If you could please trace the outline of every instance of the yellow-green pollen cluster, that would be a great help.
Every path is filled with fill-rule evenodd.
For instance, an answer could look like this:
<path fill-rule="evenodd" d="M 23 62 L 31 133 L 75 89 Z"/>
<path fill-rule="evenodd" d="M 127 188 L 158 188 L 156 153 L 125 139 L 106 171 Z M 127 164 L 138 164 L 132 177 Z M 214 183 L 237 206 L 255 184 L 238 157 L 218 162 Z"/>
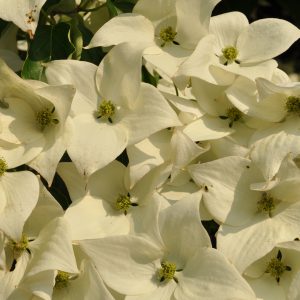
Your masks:
<path fill-rule="evenodd" d="M 161 29 L 160 34 L 160 38 L 163 42 L 161 46 L 163 47 L 167 42 L 173 42 L 177 33 L 178 32 L 175 32 L 171 26 L 168 26 L 168 27 Z"/>
<path fill-rule="evenodd" d="M 238 51 L 235 47 L 231 46 L 229 46 L 222 49 L 222 51 L 223 56 L 226 60 L 226 64 L 229 63 L 231 63 L 236 60 L 238 55 Z"/>
<path fill-rule="evenodd" d="M 18 258 L 22 253 L 23 252 L 28 248 L 29 242 L 28 237 L 24 234 L 23 233 L 21 238 L 18 242 L 14 241 L 11 241 L 11 245 L 13 249 L 15 259 L 16 258 Z"/>
<path fill-rule="evenodd" d="M 161 267 L 158 271 L 158 279 L 161 283 L 162 282 L 166 280 L 170 280 L 175 278 L 174 277 L 176 270 L 176 264 L 171 262 L 165 261 L 161 263 Z"/>
<path fill-rule="evenodd" d="M 8 166 L 6 162 L 3 158 L 0 158 L 0 177 L 4 175 L 4 174 L 8 168 Z"/>
<path fill-rule="evenodd" d="M 104 100 L 99 104 L 97 111 L 96 112 L 96 117 L 97 119 L 101 118 L 105 118 L 109 120 L 110 123 L 112 123 L 112 119 L 110 119 L 114 116 L 115 112 L 116 109 L 114 104 L 110 101 Z"/>
<path fill-rule="evenodd" d="M 131 202 L 131 199 L 129 194 L 125 195 L 123 194 L 119 194 L 118 198 L 116 200 L 115 205 L 115 209 L 119 211 L 123 211 L 124 214 L 127 215 L 127 212 L 131 206 L 138 206 L 138 204 L 136 203 Z"/>
<path fill-rule="evenodd" d="M 286 104 L 286 108 L 287 112 L 295 113 L 300 114 L 300 97 L 290 96 L 287 99 Z"/>
<path fill-rule="evenodd" d="M 62 271 L 59 270 L 55 278 L 55 288 L 60 289 L 67 287 L 69 281 L 71 276 L 70 277 L 70 273 Z"/>
<path fill-rule="evenodd" d="M 257 208 L 259 212 L 265 212 L 271 215 L 271 213 L 275 208 L 276 207 L 274 199 L 272 196 L 265 192 L 263 192 L 260 200 L 258 200 L 257 204 Z"/>
<path fill-rule="evenodd" d="M 279 249 L 277 256 L 271 259 L 268 264 L 265 272 L 270 274 L 271 276 L 275 278 L 278 283 L 280 282 L 280 279 L 284 272 L 286 271 L 290 271 L 292 270 L 290 266 L 285 265 L 281 260 L 282 260 L 282 255 Z"/>
<path fill-rule="evenodd" d="M 55 110 L 55 108 L 51 109 L 47 108 L 36 113 L 36 121 L 39 127 L 43 130 L 47 127 L 52 124 L 58 124 L 59 122 L 59 120 L 55 118 L 54 118 L 53 114 Z"/>
<path fill-rule="evenodd" d="M 235 122 L 241 120 L 243 116 L 242 112 L 240 111 L 235 107 L 232 107 L 227 109 L 226 115 L 229 119 L 230 121 Z"/>

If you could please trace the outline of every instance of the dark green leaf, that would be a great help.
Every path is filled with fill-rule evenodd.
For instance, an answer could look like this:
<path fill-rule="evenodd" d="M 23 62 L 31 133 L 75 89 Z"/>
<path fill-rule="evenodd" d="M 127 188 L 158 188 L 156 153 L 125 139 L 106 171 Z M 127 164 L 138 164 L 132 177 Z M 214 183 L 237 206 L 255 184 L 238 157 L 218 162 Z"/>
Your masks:
<path fill-rule="evenodd" d="M 42 25 L 38 26 L 34 39 L 30 43 L 29 48 L 28 55 L 25 61 L 22 72 L 22 77 L 26 79 L 30 79 L 43 80 L 43 73 L 44 67 L 43 63 L 56 59 L 66 59 L 74 52 L 75 48 L 71 43 L 69 39 L 70 25 L 66 23 L 60 23 L 54 26 L 48 25 Z"/>
<path fill-rule="evenodd" d="M 110 17 L 111 18 L 112 18 L 119 15 L 122 12 L 119 10 L 118 9 L 111 0 L 107 0 L 106 2 L 106 6 L 107 6 Z"/>
<path fill-rule="evenodd" d="M 21 74 L 22 78 L 26 79 L 43 80 L 43 74 L 44 68 L 42 64 L 42 61 L 33 61 L 28 57 L 27 57 L 24 63 L 23 68 Z"/>
<path fill-rule="evenodd" d="M 52 36 L 51 60 L 64 59 L 68 58 L 75 50 L 75 48 L 73 44 L 72 45 L 69 39 L 70 25 L 66 23 L 60 23 L 53 27 Z"/>
<path fill-rule="evenodd" d="M 2 32 L 6 27 L 6 26 L 10 23 L 5 21 L 1 19 L 0 20 L 0 36 Z"/>
<path fill-rule="evenodd" d="M 37 27 L 37 29 L 33 40 L 31 41 L 28 54 L 29 58 L 33 61 L 49 60 L 51 56 L 52 33 L 52 26 L 48 25 L 42 25 Z"/>
<path fill-rule="evenodd" d="M 152 75 L 143 65 L 142 67 L 142 81 L 150 84 L 156 87 L 159 79 L 160 79 L 160 78 L 159 74 L 154 71 L 155 73 Z"/>

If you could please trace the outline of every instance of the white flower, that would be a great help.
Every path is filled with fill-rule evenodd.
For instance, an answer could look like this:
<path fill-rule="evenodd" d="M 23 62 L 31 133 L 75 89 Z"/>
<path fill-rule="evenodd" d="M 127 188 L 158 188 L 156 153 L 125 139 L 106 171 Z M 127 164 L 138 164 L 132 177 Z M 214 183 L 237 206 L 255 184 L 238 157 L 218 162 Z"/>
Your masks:
<path fill-rule="evenodd" d="M 153 222 L 152 217 L 156 212 L 163 200 L 155 194 L 155 190 L 157 178 L 156 174 L 150 173 L 137 183 L 133 189 L 128 189 L 125 184 L 126 180 L 126 167 L 117 161 L 113 161 L 108 165 L 92 174 L 87 181 L 80 175 L 72 163 L 61 163 L 58 167 L 58 173 L 65 182 L 73 202 L 70 207 L 66 210 L 64 217 L 71 226 L 73 240 L 79 241 L 84 239 L 99 238 L 116 235 L 127 234 L 130 232 L 135 232 L 151 234 L 151 228 Z"/>
<path fill-rule="evenodd" d="M 299 241 L 291 241 L 277 244 L 275 248 L 263 257 L 256 261 L 246 269 L 243 275 L 244 277 L 251 286 L 259 299 L 270 300 L 285 300 L 283 299 L 294 300 L 299 299 L 299 281 L 300 271 L 299 258 L 300 252 Z"/>
<path fill-rule="evenodd" d="M 114 18 L 102 26 L 95 34 L 88 46 L 89 48 L 99 46 L 109 46 L 127 42 L 136 44 L 138 40 L 139 46 L 143 48 L 144 58 L 158 69 L 160 73 L 172 76 L 176 71 L 181 63 L 189 56 L 199 40 L 208 33 L 209 22 L 212 11 L 215 6 L 220 0 L 190 0 L 182 1 L 178 0 L 166 1 L 159 1 L 138 1 L 133 10 L 133 14 L 122 14 Z"/>
<path fill-rule="evenodd" d="M 1 140 L 0 144 L 4 155 L 10 168 L 26 163 L 36 170 L 47 180 L 50 186 L 54 176 L 57 164 L 65 151 L 70 138 L 70 121 L 67 119 L 75 91 L 73 87 L 69 85 L 59 86 L 49 86 L 43 82 L 33 81 L 28 82 L 21 79 L 9 69 L 3 61 L 0 61 L 0 71 L 1 75 L 0 86 L 1 86 L 0 97 L 2 104 L 0 108 L 2 127 L 0 134 Z"/>
<path fill-rule="evenodd" d="M 228 261 L 216 250 L 210 248 L 210 241 L 205 230 L 201 225 L 199 213 L 199 199 L 188 199 L 179 202 L 172 206 L 162 211 L 158 217 L 159 234 L 162 241 L 155 243 L 137 236 L 128 236 L 110 237 L 96 240 L 82 241 L 79 246 L 91 257 L 104 280 L 109 286 L 117 291 L 126 295 L 128 299 L 170 299 L 174 296 L 178 299 L 225 299 L 229 298 L 248 299 L 255 299 L 253 292 Z"/>
<path fill-rule="evenodd" d="M 74 127 L 72 138 L 67 151 L 81 174 L 88 176 L 112 161 L 129 145 L 133 144 L 164 128 L 181 124 L 175 113 L 157 90 L 152 86 L 141 82 L 141 49 L 133 47 L 125 43 L 112 49 L 103 60 L 96 76 L 97 66 L 88 63 L 76 61 L 56 61 L 49 63 L 46 72 L 49 83 L 73 83 L 78 90 L 73 109 L 75 115 L 73 119 Z"/>
<path fill-rule="evenodd" d="M 277 56 L 289 48 L 300 36 L 300 30 L 290 23 L 284 20 L 272 18 L 262 19 L 249 24 L 246 16 L 239 12 L 231 12 L 211 18 L 210 29 L 210 34 L 201 39 L 192 55 L 180 66 L 176 75 L 175 82 L 181 87 L 185 87 L 187 80 L 185 77 L 197 77 L 214 84 L 228 85 L 232 83 L 234 79 L 234 74 L 242 75 L 251 79 L 258 77 L 270 78 L 277 65 L 275 61 L 271 59 Z"/>

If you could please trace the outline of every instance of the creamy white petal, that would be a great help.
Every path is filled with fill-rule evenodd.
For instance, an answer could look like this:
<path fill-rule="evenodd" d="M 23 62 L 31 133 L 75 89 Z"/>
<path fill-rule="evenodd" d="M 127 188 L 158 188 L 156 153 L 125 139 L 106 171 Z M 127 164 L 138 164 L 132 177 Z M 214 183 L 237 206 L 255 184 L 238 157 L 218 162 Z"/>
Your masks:
<path fill-rule="evenodd" d="M 72 126 L 72 119 L 69 117 L 65 123 L 64 128 L 60 129 L 61 133 L 56 136 L 54 132 L 48 134 L 46 143 L 43 150 L 38 156 L 28 163 L 28 165 L 37 171 L 45 178 L 49 186 L 51 186 L 57 167 L 59 162 L 66 150 L 71 138 L 73 132 L 72 131 L 73 127 Z"/>
<path fill-rule="evenodd" d="M 126 149 L 129 160 L 129 173 L 128 177 L 130 182 L 129 185 L 130 189 L 140 179 L 148 172 L 153 168 L 163 163 L 168 157 L 171 150 L 169 142 L 171 137 L 171 132 L 168 130 L 162 130 L 152 135 L 148 138 L 140 142 L 130 146 Z"/>
<path fill-rule="evenodd" d="M 104 99 L 112 101 L 116 105 L 120 105 L 131 108 L 135 105 L 140 89 L 141 75 L 142 59 L 143 47 L 137 43 L 134 44 L 130 43 L 123 43 L 116 46 L 104 57 L 98 70 L 103 76 L 97 76 L 99 92 Z"/>
<path fill-rule="evenodd" d="M 94 198 L 90 196 L 85 196 L 83 199 L 73 202 L 69 208 L 65 212 L 64 218 L 69 224 L 72 241 L 78 241 L 88 239 L 93 239 L 116 235 L 127 234 L 129 231 L 129 222 L 125 215 L 114 210 L 111 205 L 99 199 Z"/>
<path fill-rule="evenodd" d="M 199 146 L 194 142 L 184 133 L 179 129 L 174 131 L 171 141 L 172 154 L 171 155 L 173 163 L 173 168 L 171 176 L 172 178 L 176 176 L 181 168 L 183 168 L 200 155 L 208 151 L 208 148 L 203 148 Z"/>
<path fill-rule="evenodd" d="M 61 217 L 64 213 L 63 209 L 57 201 L 44 186 L 39 179 L 39 184 L 40 188 L 39 197 L 37 204 L 30 215 L 25 224 L 23 232 L 25 232 L 27 236 L 34 238 L 38 236 L 39 232 L 52 220 L 57 217 Z"/>
<path fill-rule="evenodd" d="M 83 61 L 69 60 L 58 60 L 47 63 L 45 73 L 48 81 L 50 85 L 67 84 L 72 84 L 76 89 L 84 98 L 88 104 L 92 106 L 96 109 L 97 101 L 99 96 L 98 95 L 95 81 L 96 77 L 97 66 L 91 63 Z"/>
<path fill-rule="evenodd" d="M 298 118 L 289 118 L 285 122 L 274 125 L 264 130 L 259 131 L 254 134 L 252 140 L 252 145 L 251 158 L 257 165 L 261 170 L 266 180 L 271 180 L 278 171 L 281 163 L 284 158 L 290 153 L 295 157 L 299 153 L 300 145 L 300 136 L 298 128 Z"/>
<path fill-rule="evenodd" d="M 178 202 L 162 211 L 159 216 L 159 227 L 161 236 L 169 254 L 166 258 L 170 261 L 175 261 L 178 269 L 182 269 L 199 249 L 199 248 L 211 246 L 210 238 L 201 223 L 199 211 L 200 207 L 200 198 L 187 198 Z"/>
<path fill-rule="evenodd" d="M 131 42 L 135 43 L 138 41 L 146 47 L 154 44 L 154 28 L 152 24 L 148 19 L 143 16 L 135 14 L 122 14 L 107 22 L 96 32 L 87 48 L 102 46 L 107 46 L 116 45 L 125 42 Z"/>
<path fill-rule="evenodd" d="M 280 19 L 271 18 L 267 18 L 253 22 L 249 26 L 239 37 L 237 43 L 237 47 L 239 50 L 239 59 L 245 63 L 258 62 L 270 59 L 277 56 L 287 50 L 300 36 L 300 30 L 288 21 Z"/>
<path fill-rule="evenodd" d="M 61 217 L 54 219 L 46 225 L 35 240 L 31 242 L 29 247 L 33 254 L 30 264 L 27 269 L 25 276 L 30 277 L 47 270 L 61 270 L 66 272 L 78 274 L 77 266 L 73 250 L 69 223 Z"/>
<path fill-rule="evenodd" d="M 237 47 L 237 41 L 239 36 L 249 25 L 248 19 L 243 13 L 237 12 L 230 12 L 226 13 L 212 17 L 210 22 L 209 31 L 216 36 L 218 43 L 218 55 L 222 55 L 222 49 L 229 46 L 233 47 Z"/>
<path fill-rule="evenodd" d="M 128 131 L 125 126 L 118 124 L 114 125 L 96 121 L 92 115 L 84 114 L 73 119 L 74 123 L 74 134 L 67 149 L 69 155 L 79 171 L 83 175 L 88 176 L 97 170 L 103 167 L 115 159 L 124 150 L 128 143 Z"/>
<path fill-rule="evenodd" d="M 8 3 L 4 0 L 0 0 L 0 17 L 5 20 L 13 22 L 24 31 L 30 31 L 34 34 L 38 23 L 40 11 L 46 0 L 12 0 Z"/>
<path fill-rule="evenodd" d="M 235 131 L 228 126 L 228 121 L 206 115 L 189 124 L 184 127 L 183 132 L 188 136 L 194 141 L 202 141 L 218 139 L 229 135 Z"/>
<path fill-rule="evenodd" d="M 32 173 L 28 171 L 23 171 L 21 172 L 5 173 L 1 179 L 1 189 L 3 189 L 6 197 L 6 204 L 3 211 L 1 212 L 0 225 L 1 230 L 7 234 L 10 238 L 17 242 L 21 239 L 23 230 L 24 223 L 30 215 L 36 204 L 38 200 L 39 192 L 39 184 L 36 176 Z"/>
<path fill-rule="evenodd" d="M 170 280 L 167 284 L 163 285 L 160 285 L 153 291 L 149 293 L 143 294 L 136 296 L 126 296 L 126 300 L 150 300 L 157 299 L 170 300 L 174 299 L 172 296 L 177 286 L 177 285 L 173 279 L 171 282 Z"/>
<path fill-rule="evenodd" d="M 85 196 L 86 192 L 86 182 L 85 178 L 81 175 L 79 173 L 75 165 L 71 162 L 62 162 L 58 164 L 57 172 L 59 175 L 63 180 L 66 185 L 72 201 L 74 202 L 77 200 L 81 199 Z"/>
<path fill-rule="evenodd" d="M 113 161 L 105 167 L 97 171 L 91 175 L 87 184 L 87 188 L 91 196 L 100 199 L 104 200 L 110 203 L 114 203 L 114 202 L 120 194 L 127 195 L 127 190 L 125 186 L 125 180 L 124 182 L 125 176 L 126 168 L 123 164 L 118 161 Z"/>
<path fill-rule="evenodd" d="M 158 91 L 156 88 L 148 84 L 142 83 L 137 101 L 137 105 L 133 111 L 124 116 L 124 117 L 120 122 L 128 131 L 129 138 L 128 144 L 133 144 L 138 142 L 156 132 L 163 129 L 170 127 L 176 126 L 180 126 L 181 124 L 175 112 L 164 98 Z"/>
<path fill-rule="evenodd" d="M 134 7 L 133 12 L 139 14 L 143 15 L 149 19 L 153 21 L 156 21 L 162 19 L 167 16 L 171 14 L 175 14 L 175 1 L 177 0 L 155 0 L 151 1 L 145 0 L 139 0 Z"/>
<path fill-rule="evenodd" d="M 194 49 L 196 46 L 198 41 L 208 33 L 209 26 L 211 14 L 213 9 L 221 0 L 187 0 L 185 1 L 176 1 L 177 23 L 177 34 L 176 38 L 182 47 Z"/>
<path fill-rule="evenodd" d="M 196 77 L 204 80 L 214 84 L 218 84 L 225 85 L 229 84 L 230 78 L 226 78 L 226 82 L 224 82 L 225 78 L 223 77 L 221 81 L 213 75 L 210 71 L 210 65 L 214 64 L 218 64 L 219 60 L 215 53 L 215 49 L 218 43 L 217 39 L 214 35 L 210 34 L 201 39 L 192 55 L 184 62 L 180 66 L 178 70 L 175 74 L 173 79 L 175 83 L 179 88 L 183 89 L 187 84 L 190 77 Z"/>
<path fill-rule="evenodd" d="M 285 103 L 284 99 L 266 99 L 258 102 L 256 86 L 254 82 L 244 77 L 240 76 L 225 92 L 228 98 L 232 103 L 236 107 L 241 111 L 249 116 L 272 122 L 279 122 L 284 118 L 286 114 Z"/>
<path fill-rule="evenodd" d="M 234 267 L 221 253 L 214 249 L 210 248 L 200 248 L 196 254 L 192 257 L 190 259 L 182 272 L 179 272 L 177 277 L 179 282 L 178 287 L 175 292 L 175 298 L 178 300 L 201 299 L 215 300 L 213 299 L 234 299 L 255 300 L 256 298 L 250 287 Z"/>
<path fill-rule="evenodd" d="M 157 265 L 155 262 L 163 256 L 162 250 L 158 249 L 155 245 L 142 238 L 133 236 L 118 236 L 100 239 L 80 241 L 80 245 L 83 251 L 92 259 L 104 281 L 108 286 L 120 293 L 128 295 L 136 295 L 149 292 L 155 290 L 157 287 L 156 277 Z"/>
<path fill-rule="evenodd" d="M 233 157 L 226 157 L 206 163 L 191 165 L 188 169 L 193 179 L 196 183 L 203 191 L 203 199 L 205 206 L 209 211 L 218 221 L 230 224 L 237 225 L 241 224 L 250 219 L 257 209 L 256 201 L 259 199 L 260 193 L 252 191 L 248 188 L 251 180 L 258 173 L 250 163 L 250 160 L 244 158 L 232 156 Z"/>

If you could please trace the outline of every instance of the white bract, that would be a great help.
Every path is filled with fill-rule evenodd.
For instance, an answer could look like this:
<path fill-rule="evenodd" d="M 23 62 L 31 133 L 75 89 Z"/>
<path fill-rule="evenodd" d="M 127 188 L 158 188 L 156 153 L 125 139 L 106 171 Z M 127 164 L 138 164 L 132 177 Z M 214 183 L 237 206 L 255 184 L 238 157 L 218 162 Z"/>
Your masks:
<path fill-rule="evenodd" d="M 259 20 L 249 24 L 246 16 L 238 12 L 231 12 L 211 18 L 210 26 L 209 30 L 210 34 L 201 39 L 192 55 L 181 65 L 175 77 L 175 81 L 180 87 L 184 87 L 187 81 L 186 77 L 197 77 L 214 84 L 227 85 L 232 83 L 234 79 L 234 74 L 242 75 L 253 80 L 258 77 L 270 78 L 277 65 L 273 58 L 277 56 L 286 50 L 300 37 L 300 33 L 299 29 L 290 23 L 284 20 L 272 18 Z"/>
<path fill-rule="evenodd" d="M 7 21 L 11 21 L 24 31 L 27 31 L 32 38 L 36 30 L 39 19 L 40 11 L 46 0 L 11 0 L 8 2 L 4 0 L 0 0 L 0 18 L 1 18 Z"/>
<path fill-rule="evenodd" d="M 156 298 L 165 299 L 189 299 L 197 297 L 201 299 L 224 299 L 228 297 L 242 299 L 255 299 L 253 292 L 232 266 L 217 250 L 210 248 L 210 240 L 200 222 L 199 209 L 199 200 L 193 199 L 186 199 L 162 211 L 158 216 L 159 240 L 155 242 L 136 236 L 128 236 L 110 237 L 98 240 L 82 241 L 80 244 L 83 250 L 91 257 L 104 280 L 110 287 L 126 295 L 128 299 L 152 299 Z"/>
<path fill-rule="evenodd" d="M 125 42 L 136 44 L 143 48 L 144 58 L 158 69 L 160 73 L 172 76 L 177 70 L 180 64 L 190 55 L 200 39 L 208 33 L 209 22 L 212 11 L 215 6 L 221 0 L 190 0 L 182 1 L 178 0 L 166 1 L 157 0 L 153 1 L 138 1 L 133 10 L 134 14 L 122 14 L 114 18 L 102 26 L 95 34 L 88 47 L 105 46 L 116 45 Z"/>
<path fill-rule="evenodd" d="M 126 147 L 139 141 L 162 129 L 172 126 L 181 125 L 175 113 L 158 91 L 152 85 L 140 83 L 141 73 L 141 64 L 140 49 L 136 49 L 128 44 L 124 43 L 113 48 L 107 55 L 97 70 L 96 66 L 85 62 L 73 61 L 56 61 L 49 63 L 46 72 L 49 83 L 73 83 L 79 92 L 75 97 L 73 110 L 74 118 L 73 134 L 67 150 L 72 160 L 81 174 L 88 176 L 97 170 L 103 167 L 115 159 Z"/>
<path fill-rule="evenodd" d="M 4 155 L 10 168 L 28 163 L 45 177 L 50 186 L 58 163 L 66 149 L 69 139 L 70 124 L 67 120 L 74 94 L 74 89 L 71 85 L 57 86 L 49 86 L 41 82 L 33 81 L 28 82 L 21 79 L 9 69 L 1 59 L 0 64 L 0 71 L 1 75 L 0 84 L 1 89 L 0 94 L 1 103 L 0 110 L 2 129 L 0 133 L 0 144 Z"/>

